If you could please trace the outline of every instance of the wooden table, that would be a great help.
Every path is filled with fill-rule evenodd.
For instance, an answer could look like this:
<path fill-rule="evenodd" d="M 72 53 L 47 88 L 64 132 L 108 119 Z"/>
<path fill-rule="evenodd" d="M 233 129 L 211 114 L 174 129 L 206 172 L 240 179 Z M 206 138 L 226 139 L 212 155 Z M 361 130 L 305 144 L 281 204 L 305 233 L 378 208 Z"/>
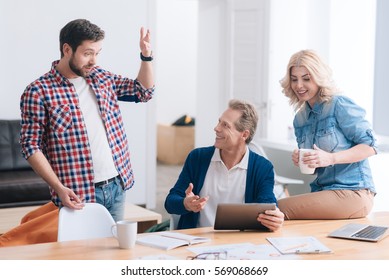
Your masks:
<path fill-rule="evenodd" d="M 129 220 L 138 221 L 138 234 L 143 232 L 150 227 L 162 221 L 162 215 L 158 213 L 152 211 L 140 206 L 128 203 L 126 203 L 124 219 Z M 29 206 L 27 207 L 4 208 L 0 209 L 0 234 L 4 233 L 20 224 L 21 219 L 28 213 L 33 210 L 34 210 L 40 206 Z"/>
<path fill-rule="evenodd" d="M 162 215 L 156 212 L 147 209 L 143 207 L 132 204 L 126 204 L 124 219 L 126 220 L 137 221 L 138 223 L 138 233 L 142 233 L 147 229 L 154 225 L 162 222 Z"/>
<path fill-rule="evenodd" d="M 250 242 L 256 245 L 261 244 L 268 244 L 266 237 L 283 237 L 314 236 L 333 251 L 333 253 L 327 254 L 314 254 L 298 255 L 303 259 L 313 259 L 328 260 L 345 259 L 352 260 L 356 259 L 365 260 L 389 260 L 389 238 L 387 237 L 377 243 L 346 240 L 326 237 L 328 233 L 338 228 L 347 223 L 353 223 L 372 224 L 389 226 L 389 212 L 378 212 L 370 214 L 367 218 L 350 220 L 304 220 L 286 221 L 283 227 L 280 231 L 271 233 L 250 231 L 245 232 L 231 231 L 216 231 L 211 228 L 199 228 L 179 231 L 179 232 L 211 238 L 212 242 L 195 245 L 192 246 L 208 246 Z M 153 255 L 166 254 L 185 260 L 187 256 L 195 255 L 187 249 L 189 247 L 181 247 L 167 251 L 141 245 L 137 245 L 131 249 L 119 249 L 117 240 L 113 238 L 104 238 L 99 239 L 49 243 L 32 245 L 0 248 L 0 259 L 20 259 L 27 260 L 36 259 L 47 260 L 56 259 L 65 260 L 69 259 L 73 260 L 84 259 L 92 260 L 96 259 L 115 260 L 120 260 L 137 259 L 141 257 Z"/>

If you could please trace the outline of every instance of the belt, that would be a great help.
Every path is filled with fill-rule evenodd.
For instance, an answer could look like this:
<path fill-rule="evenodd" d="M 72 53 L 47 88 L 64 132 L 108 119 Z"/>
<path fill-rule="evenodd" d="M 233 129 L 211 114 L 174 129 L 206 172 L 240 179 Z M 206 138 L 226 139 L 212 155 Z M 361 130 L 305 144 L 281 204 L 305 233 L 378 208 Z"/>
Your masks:
<path fill-rule="evenodd" d="M 118 176 L 102 181 L 98 182 L 93 185 L 96 187 L 102 187 L 110 183 L 116 181 L 114 180 L 120 176 L 118 174 Z"/>

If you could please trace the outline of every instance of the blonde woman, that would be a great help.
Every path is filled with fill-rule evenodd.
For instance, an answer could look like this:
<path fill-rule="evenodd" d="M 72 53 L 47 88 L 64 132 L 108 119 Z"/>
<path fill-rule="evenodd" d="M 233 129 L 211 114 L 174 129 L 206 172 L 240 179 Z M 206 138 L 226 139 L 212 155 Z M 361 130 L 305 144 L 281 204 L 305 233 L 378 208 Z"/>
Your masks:
<path fill-rule="evenodd" d="M 279 208 L 285 215 L 285 219 L 337 219 L 360 218 L 366 216 L 372 209 L 375 190 L 372 175 L 367 158 L 377 153 L 376 141 L 371 125 L 366 121 L 364 109 L 357 105 L 349 98 L 339 94 L 333 82 L 331 70 L 313 50 L 303 50 L 292 55 L 288 64 L 285 77 L 280 81 L 285 96 L 289 98 L 290 105 L 294 106 L 296 113 L 293 123 L 297 142 L 299 149 L 306 148 L 314 149 L 314 151 L 306 153 L 302 159 L 310 167 L 315 169 L 316 178 L 311 184 L 311 193 L 293 196 L 279 200 Z M 292 161 L 297 167 L 299 162 L 298 149 L 292 153 Z"/>

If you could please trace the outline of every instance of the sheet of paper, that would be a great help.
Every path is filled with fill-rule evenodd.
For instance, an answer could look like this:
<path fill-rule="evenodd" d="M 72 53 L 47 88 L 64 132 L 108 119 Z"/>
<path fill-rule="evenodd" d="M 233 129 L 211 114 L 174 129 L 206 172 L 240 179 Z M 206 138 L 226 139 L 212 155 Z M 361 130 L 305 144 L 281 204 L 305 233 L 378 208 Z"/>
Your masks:
<path fill-rule="evenodd" d="M 248 246 L 234 249 L 227 252 L 227 259 L 230 260 L 276 260 L 280 259 L 285 260 L 301 259 L 301 256 L 295 255 L 284 255 L 282 254 L 270 244 L 259 244 L 261 245 Z"/>
<path fill-rule="evenodd" d="M 207 246 L 191 248 L 186 248 L 191 251 L 197 255 L 204 253 L 213 252 L 227 252 L 227 260 L 264 260 L 289 259 L 299 259 L 301 256 L 293 255 L 283 255 L 275 248 L 269 244 L 265 244 L 255 245 L 251 243 L 239 243 L 235 244 L 229 244 L 213 246 Z"/>
<path fill-rule="evenodd" d="M 234 244 L 228 244 L 211 246 L 189 247 L 187 249 L 192 252 L 198 255 L 199 254 L 211 252 L 227 252 L 234 249 L 241 248 L 247 246 L 254 246 L 254 244 L 250 243 L 238 243 Z"/>
<path fill-rule="evenodd" d="M 155 255 L 151 255 L 140 257 L 137 259 L 146 260 L 178 260 L 179 258 L 165 254 L 159 254 Z"/>

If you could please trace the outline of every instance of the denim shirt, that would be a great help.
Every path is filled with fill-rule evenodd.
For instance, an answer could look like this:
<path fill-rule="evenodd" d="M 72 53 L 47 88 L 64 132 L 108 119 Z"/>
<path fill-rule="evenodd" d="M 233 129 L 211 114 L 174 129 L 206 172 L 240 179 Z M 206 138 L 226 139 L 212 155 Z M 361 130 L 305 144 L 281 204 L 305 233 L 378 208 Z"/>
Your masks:
<path fill-rule="evenodd" d="M 300 148 L 313 148 L 314 144 L 324 151 L 332 153 L 348 149 L 358 144 L 365 144 L 371 146 L 377 151 L 376 142 L 371 125 L 365 119 L 365 113 L 364 109 L 355 104 L 352 100 L 344 96 L 333 96 L 329 102 L 316 103 L 312 109 L 308 102 L 297 112 L 293 123 L 298 146 Z M 331 166 L 317 168 L 315 172 L 317 176 L 315 180 L 310 184 L 312 192 L 327 190 L 333 190 L 346 189 L 351 190 L 368 189 L 375 193 L 374 185 L 368 159 L 359 162 L 346 164 L 338 164 Z"/>

